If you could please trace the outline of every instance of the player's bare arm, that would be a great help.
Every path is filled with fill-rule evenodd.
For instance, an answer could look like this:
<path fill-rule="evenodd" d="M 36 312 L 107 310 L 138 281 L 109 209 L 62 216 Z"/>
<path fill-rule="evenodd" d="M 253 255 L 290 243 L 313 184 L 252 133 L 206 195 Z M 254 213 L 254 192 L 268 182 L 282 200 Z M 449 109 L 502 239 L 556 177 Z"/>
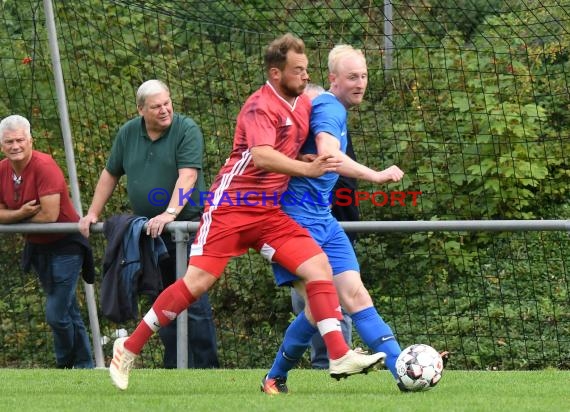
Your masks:
<path fill-rule="evenodd" d="M 403 171 L 394 165 L 382 171 L 376 171 L 355 161 L 341 151 L 339 140 L 330 134 L 325 132 L 321 132 L 316 135 L 316 144 L 319 155 L 324 154 L 331 154 L 336 158 L 341 160 L 342 162 L 336 172 L 344 176 L 368 181 L 380 184 L 400 181 L 404 175 Z"/>
<path fill-rule="evenodd" d="M 318 177 L 328 172 L 336 172 L 342 162 L 333 156 L 329 154 L 318 156 L 311 162 L 307 162 L 291 159 L 285 155 L 275 150 L 270 146 L 257 146 L 250 149 L 254 163 L 256 167 L 267 171 L 286 174 L 286 175 L 293 176 Z"/>

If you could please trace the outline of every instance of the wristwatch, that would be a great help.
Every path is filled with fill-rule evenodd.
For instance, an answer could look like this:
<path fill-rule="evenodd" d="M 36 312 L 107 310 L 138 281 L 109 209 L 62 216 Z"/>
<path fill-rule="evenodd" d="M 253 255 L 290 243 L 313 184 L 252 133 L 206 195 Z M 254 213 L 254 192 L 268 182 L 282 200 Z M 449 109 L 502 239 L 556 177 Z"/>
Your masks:
<path fill-rule="evenodd" d="M 176 217 L 177 217 L 178 213 L 177 213 L 175 208 L 173 207 L 171 207 L 166 209 L 166 213 L 170 214 Z"/>

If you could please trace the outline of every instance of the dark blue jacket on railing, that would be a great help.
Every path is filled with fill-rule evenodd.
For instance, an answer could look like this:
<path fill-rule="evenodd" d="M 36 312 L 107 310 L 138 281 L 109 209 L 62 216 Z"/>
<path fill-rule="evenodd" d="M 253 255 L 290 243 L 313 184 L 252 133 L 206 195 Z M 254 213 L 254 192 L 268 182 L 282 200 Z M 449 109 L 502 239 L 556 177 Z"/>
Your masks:
<path fill-rule="evenodd" d="M 131 319 L 138 319 L 138 296 L 143 294 L 155 299 L 163 288 L 159 262 L 169 255 L 161 237 L 153 238 L 143 233 L 144 225 L 148 222 L 148 218 L 127 214 L 113 216 L 106 220 L 102 231 L 108 241 L 103 261 L 103 274 L 100 298 L 102 315 L 119 324 Z"/>

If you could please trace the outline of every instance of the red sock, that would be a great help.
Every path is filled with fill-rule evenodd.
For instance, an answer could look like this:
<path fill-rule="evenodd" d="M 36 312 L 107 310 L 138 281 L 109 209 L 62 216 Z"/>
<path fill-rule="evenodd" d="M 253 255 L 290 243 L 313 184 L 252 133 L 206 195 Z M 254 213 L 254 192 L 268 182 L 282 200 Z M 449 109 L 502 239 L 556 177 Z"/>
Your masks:
<path fill-rule="evenodd" d="M 342 318 L 338 296 L 336 290 L 332 281 L 313 281 L 306 284 L 307 299 L 309 307 L 325 343 L 330 359 L 337 359 L 345 355 L 349 349 L 343 337 L 340 325 L 340 321 Z"/>
<path fill-rule="evenodd" d="M 125 342 L 125 348 L 131 352 L 136 354 L 140 353 L 143 347 L 153 334 L 161 327 L 167 325 L 175 319 L 177 315 L 187 308 L 191 304 L 197 300 L 190 292 L 181 278 L 163 291 L 158 297 L 150 310 L 139 324 L 133 333 Z"/>

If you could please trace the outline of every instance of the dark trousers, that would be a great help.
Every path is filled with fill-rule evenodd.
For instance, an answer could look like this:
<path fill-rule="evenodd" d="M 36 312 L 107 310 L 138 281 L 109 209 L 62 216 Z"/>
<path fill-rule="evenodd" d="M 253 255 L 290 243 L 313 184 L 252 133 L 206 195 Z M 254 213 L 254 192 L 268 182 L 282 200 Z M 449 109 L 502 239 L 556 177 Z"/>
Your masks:
<path fill-rule="evenodd" d="M 187 309 L 188 319 L 188 368 L 219 368 L 219 363 L 217 352 L 217 345 L 216 330 L 212 310 L 207 292 Z M 163 366 L 170 369 L 177 367 L 177 322 L 173 321 L 167 326 L 159 329 L 159 335 L 164 346 Z M 164 289 L 176 280 L 176 243 L 172 241 L 170 232 L 162 235 L 170 257 L 160 264 Z M 188 252 L 192 241 L 191 239 L 188 244 Z"/>

